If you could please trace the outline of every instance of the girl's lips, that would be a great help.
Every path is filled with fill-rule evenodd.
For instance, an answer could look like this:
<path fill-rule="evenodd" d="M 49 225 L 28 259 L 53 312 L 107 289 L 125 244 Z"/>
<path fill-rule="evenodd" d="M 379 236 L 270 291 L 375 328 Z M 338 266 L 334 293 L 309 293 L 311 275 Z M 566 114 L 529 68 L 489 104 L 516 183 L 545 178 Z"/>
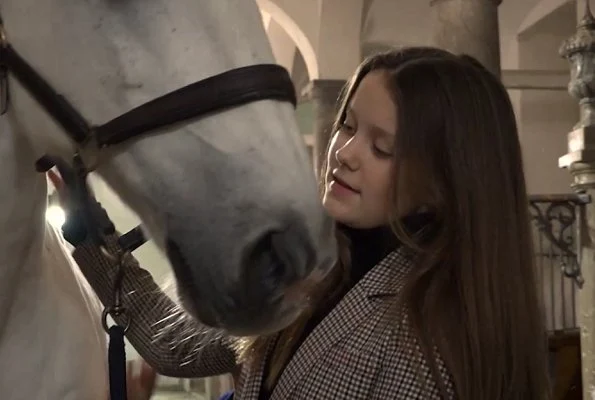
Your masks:
<path fill-rule="evenodd" d="M 333 173 L 333 177 L 334 183 L 335 183 L 345 189 L 355 193 L 359 193 L 360 192 L 348 184 L 346 182 L 335 175 Z"/>
<path fill-rule="evenodd" d="M 359 194 L 359 192 L 340 179 L 334 178 L 329 187 L 330 191 L 336 196 L 340 198 L 341 197 L 348 197 Z"/>

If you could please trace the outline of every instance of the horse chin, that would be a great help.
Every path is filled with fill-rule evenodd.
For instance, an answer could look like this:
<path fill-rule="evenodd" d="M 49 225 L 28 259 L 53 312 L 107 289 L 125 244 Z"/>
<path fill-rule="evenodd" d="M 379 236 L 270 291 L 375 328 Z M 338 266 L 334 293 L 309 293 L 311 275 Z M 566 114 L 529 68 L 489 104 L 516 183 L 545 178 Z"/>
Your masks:
<path fill-rule="evenodd" d="M 284 302 L 283 304 L 272 309 L 266 318 L 262 318 L 262 314 L 259 313 L 249 320 L 249 316 L 243 315 L 241 319 L 233 317 L 223 321 L 220 328 L 235 336 L 242 337 L 271 334 L 279 331 L 285 328 L 295 321 L 304 310 L 304 308 L 294 304 Z"/>
<path fill-rule="evenodd" d="M 173 269 L 177 285 L 178 297 L 183 308 L 200 323 L 235 336 L 252 336 L 273 333 L 291 324 L 308 305 L 310 289 L 324 276 L 324 271 L 316 270 L 302 279 L 288 281 L 268 280 L 256 273 L 227 285 L 218 284 L 226 278 L 215 280 L 204 271 L 199 280 L 175 243 L 167 241 L 167 253 Z"/>
<path fill-rule="evenodd" d="M 288 326 L 297 319 L 302 312 L 307 308 L 307 301 L 296 302 L 289 299 L 289 296 L 284 296 L 282 301 L 273 302 L 270 306 L 263 309 L 254 310 L 253 314 L 249 311 L 240 313 L 227 313 L 223 315 L 217 314 L 211 309 L 205 307 L 183 290 L 179 290 L 178 294 L 182 305 L 186 312 L 199 322 L 210 328 L 216 329 L 237 337 L 245 337 L 272 334 Z"/>

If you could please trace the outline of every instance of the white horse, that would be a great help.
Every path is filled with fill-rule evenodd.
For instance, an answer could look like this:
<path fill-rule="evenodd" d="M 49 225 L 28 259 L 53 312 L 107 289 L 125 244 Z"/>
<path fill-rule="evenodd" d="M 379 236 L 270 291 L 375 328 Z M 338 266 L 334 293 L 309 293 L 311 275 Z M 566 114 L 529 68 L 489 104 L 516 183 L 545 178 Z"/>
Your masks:
<path fill-rule="evenodd" d="M 303 303 L 298 285 L 314 275 L 322 276 L 333 262 L 335 250 L 332 227 L 319 202 L 315 179 L 289 103 L 268 100 L 255 102 L 181 123 L 118 146 L 102 154 L 97 172 L 141 218 L 150 236 L 161 250 L 174 247 L 178 257 L 171 262 L 176 275 L 190 289 L 179 294 L 196 318 L 239 335 L 260 334 L 284 327 L 294 319 Z M 11 46 L 93 124 L 101 124 L 141 104 L 186 85 L 233 68 L 274 61 L 254 0 L 0 0 L 0 10 Z M 61 129 L 15 80 L 10 78 L 10 110 L 0 118 L 0 232 L 0 391 L 2 399 L 105 399 L 107 395 L 104 338 L 98 319 L 100 310 L 88 287 L 84 285 L 57 235 L 44 221 L 47 190 L 45 177 L 32 169 L 37 156 L 48 153 L 69 159 L 75 150 Z"/>

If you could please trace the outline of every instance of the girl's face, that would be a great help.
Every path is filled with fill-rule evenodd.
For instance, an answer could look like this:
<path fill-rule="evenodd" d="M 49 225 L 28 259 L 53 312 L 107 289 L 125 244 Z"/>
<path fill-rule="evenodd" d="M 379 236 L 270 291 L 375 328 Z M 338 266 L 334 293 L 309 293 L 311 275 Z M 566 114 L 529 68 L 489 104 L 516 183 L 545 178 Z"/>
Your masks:
<path fill-rule="evenodd" d="M 365 229 L 386 225 L 389 221 L 391 183 L 392 178 L 394 143 L 397 126 L 396 106 L 386 86 L 386 72 L 381 70 L 368 73 L 361 82 L 348 105 L 346 117 L 342 125 L 332 138 L 328 154 L 323 204 L 330 216 L 339 222 L 355 228 Z"/>

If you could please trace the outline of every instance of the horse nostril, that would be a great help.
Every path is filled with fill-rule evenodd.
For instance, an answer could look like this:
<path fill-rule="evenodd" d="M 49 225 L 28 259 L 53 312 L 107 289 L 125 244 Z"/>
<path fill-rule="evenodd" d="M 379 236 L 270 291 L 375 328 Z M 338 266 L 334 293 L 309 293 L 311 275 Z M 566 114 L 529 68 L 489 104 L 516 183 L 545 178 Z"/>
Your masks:
<path fill-rule="evenodd" d="M 245 250 L 242 259 L 242 269 L 237 279 L 239 298 L 257 300 L 263 305 L 269 305 L 277 303 L 284 298 L 287 288 L 304 279 L 315 266 L 315 247 L 310 237 L 308 227 L 302 220 L 292 219 L 290 223 L 286 223 L 282 226 L 278 226 L 274 229 L 263 229 L 260 233 Z"/>
<path fill-rule="evenodd" d="M 279 236 L 283 233 L 273 232 L 268 232 L 256 242 L 246 260 L 247 273 L 252 276 L 252 271 L 257 272 L 254 277 L 272 286 L 276 286 L 283 282 L 288 274 L 291 270 L 290 262 L 279 247 Z"/>

